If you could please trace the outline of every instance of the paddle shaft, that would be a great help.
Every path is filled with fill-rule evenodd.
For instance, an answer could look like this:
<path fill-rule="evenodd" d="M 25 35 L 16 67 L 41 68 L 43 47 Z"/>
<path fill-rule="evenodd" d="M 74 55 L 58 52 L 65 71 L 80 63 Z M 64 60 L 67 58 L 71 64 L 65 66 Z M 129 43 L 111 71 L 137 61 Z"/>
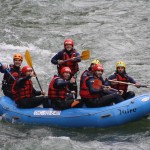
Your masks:
<path fill-rule="evenodd" d="M 25 58 L 27 63 L 33 70 L 35 72 L 32 64 L 32 59 L 28 50 L 26 50 L 25 54 Z M 36 75 L 36 79 L 40 88 L 41 91 L 43 92 L 42 88 L 39 81 L 37 76 Z M 35 74 L 36 74 L 37 73 L 35 73 Z"/>
<path fill-rule="evenodd" d="M 86 50 L 82 52 L 81 56 L 74 57 L 75 59 L 80 58 L 83 60 L 86 60 L 90 58 L 90 51 L 88 50 Z M 71 58 L 69 59 L 63 61 L 65 62 L 70 61 L 74 59 Z"/>
<path fill-rule="evenodd" d="M 7 73 L 11 76 L 13 80 L 16 80 L 14 76 L 10 73 L 8 69 L 5 69 Z"/>
<path fill-rule="evenodd" d="M 120 81 L 112 80 L 107 80 L 111 82 L 126 84 L 129 85 L 134 85 L 135 87 L 135 84 L 127 82 Z"/>
<path fill-rule="evenodd" d="M 108 88 L 114 91 L 119 92 L 119 90 L 112 88 Z M 102 85 L 102 87 L 107 88 L 107 86 Z"/>
<path fill-rule="evenodd" d="M 73 60 L 71 57 L 70 59 L 64 60 L 63 61 L 65 62 Z M 82 56 L 73 57 L 76 59 L 77 58 L 82 58 Z"/>
<path fill-rule="evenodd" d="M 36 75 L 36 79 L 37 81 L 41 91 L 43 92 L 43 90 L 41 86 L 37 76 Z M 33 67 L 32 66 L 33 72 L 35 72 Z"/>
<path fill-rule="evenodd" d="M 10 73 L 8 69 L 7 68 L 5 69 L 7 73 L 11 76 L 13 80 L 16 80 L 14 76 Z M 1 67 L 2 65 L 2 63 L 0 63 Z"/>
<path fill-rule="evenodd" d="M 86 55 L 82 55 L 80 56 L 74 57 L 75 59 L 79 58 L 83 59 L 81 58 L 87 55 L 85 54 Z M 71 57 L 70 59 L 64 60 L 63 61 L 65 62 L 73 60 Z M 88 59 L 88 58 L 87 57 L 87 59 Z M 86 60 L 86 59 L 85 58 L 85 60 Z"/>
<path fill-rule="evenodd" d="M 136 86 L 136 84 L 131 83 L 127 82 L 117 81 L 113 80 L 109 80 L 107 81 L 118 83 L 130 85 Z M 140 85 L 140 87 L 144 87 L 149 88 L 150 86 L 148 85 Z"/>

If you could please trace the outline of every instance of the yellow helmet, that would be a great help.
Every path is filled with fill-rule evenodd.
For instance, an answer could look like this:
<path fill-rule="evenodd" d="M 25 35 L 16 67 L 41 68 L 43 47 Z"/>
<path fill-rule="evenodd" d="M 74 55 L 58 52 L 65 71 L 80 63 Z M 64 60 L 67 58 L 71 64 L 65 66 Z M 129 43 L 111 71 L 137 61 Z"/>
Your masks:
<path fill-rule="evenodd" d="M 92 61 L 91 64 L 101 64 L 99 60 L 97 59 L 96 59 Z"/>
<path fill-rule="evenodd" d="M 120 61 L 116 63 L 116 70 L 117 68 L 118 67 L 124 67 L 126 70 L 126 64 L 122 61 Z"/>

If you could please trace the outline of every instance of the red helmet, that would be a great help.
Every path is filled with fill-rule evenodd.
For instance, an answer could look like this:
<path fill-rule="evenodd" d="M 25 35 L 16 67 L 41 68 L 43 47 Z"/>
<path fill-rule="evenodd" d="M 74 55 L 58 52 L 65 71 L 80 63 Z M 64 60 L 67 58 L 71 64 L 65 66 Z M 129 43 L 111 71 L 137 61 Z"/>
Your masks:
<path fill-rule="evenodd" d="M 63 67 L 61 70 L 61 75 L 66 72 L 67 72 L 71 73 L 71 69 L 68 67 Z"/>
<path fill-rule="evenodd" d="M 31 70 L 32 72 L 32 68 L 28 66 L 24 66 L 21 71 L 24 76 L 28 70 L 29 72 Z"/>
<path fill-rule="evenodd" d="M 66 39 L 64 42 L 64 47 L 67 45 L 72 45 L 73 48 L 74 44 L 74 41 L 71 39 Z"/>
<path fill-rule="evenodd" d="M 93 72 L 98 71 L 99 71 L 99 70 L 103 72 L 104 70 L 103 66 L 101 65 L 103 64 L 96 64 L 93 68 Z"/>

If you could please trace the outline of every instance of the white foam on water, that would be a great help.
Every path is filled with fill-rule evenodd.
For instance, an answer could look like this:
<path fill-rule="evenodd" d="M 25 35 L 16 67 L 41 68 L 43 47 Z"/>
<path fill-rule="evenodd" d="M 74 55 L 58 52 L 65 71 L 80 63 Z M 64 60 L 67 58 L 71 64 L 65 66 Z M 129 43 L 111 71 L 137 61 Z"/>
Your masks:
<path fill-rule="evenodd" d="M 48 139 L 57 139 L 68 140 L 66 141 L 70 140 L 70 138 L 65 136 L 55 137 L 49 136 Z"/>

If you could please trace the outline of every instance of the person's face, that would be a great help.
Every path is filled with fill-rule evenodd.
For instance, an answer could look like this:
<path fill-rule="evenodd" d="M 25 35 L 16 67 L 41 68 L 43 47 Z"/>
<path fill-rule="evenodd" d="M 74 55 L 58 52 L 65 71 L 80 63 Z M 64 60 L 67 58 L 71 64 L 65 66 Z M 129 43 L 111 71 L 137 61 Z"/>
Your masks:
<path fill-rule="evenodd" d="M 16 67 L 20 67 L 22 63 L 22 61 L 18 59 L 14 59 L 14 64 Z"/>
<path fill-rule="evenodd" d="M 63 77 L 65 80 L 69 80 L 70 76 L 70 72 L 65 72 L 63 73 Z"/>
<path fill-rule="evenodd" d="M 32 71 L 32 69 L 28 69 L 26 72 L 26 76 L 30 75 Z"/>
<path fill-rule="evenodd" d="M 66 46 L 65 44 L 65 49 L 68 51 L 72 50 L 73 46 L 71 44 L 67 44 Z"/>
<path fill-rule="evenodd" d="M 119 73 L 123 73 L 125 70 L 125 68 L 123 67 L 117 67 L 118 74 Z"/>
<path fill-rule="evenodd" d="M 90 67 L 92 71 L 93 68 L 96 64 L 97 63 L 91 63 Z"/>
<path fill-rule="evenodd" d="M 95 65 L 93 62 L 90 67 L 91 67 L 91 71 Z"/>
<path fill-rule="evenodd" d="M 103 70 L 97 70 L 95 73 L 95 75 L 99 78 L 102 76 L 103 72 Z"/>

